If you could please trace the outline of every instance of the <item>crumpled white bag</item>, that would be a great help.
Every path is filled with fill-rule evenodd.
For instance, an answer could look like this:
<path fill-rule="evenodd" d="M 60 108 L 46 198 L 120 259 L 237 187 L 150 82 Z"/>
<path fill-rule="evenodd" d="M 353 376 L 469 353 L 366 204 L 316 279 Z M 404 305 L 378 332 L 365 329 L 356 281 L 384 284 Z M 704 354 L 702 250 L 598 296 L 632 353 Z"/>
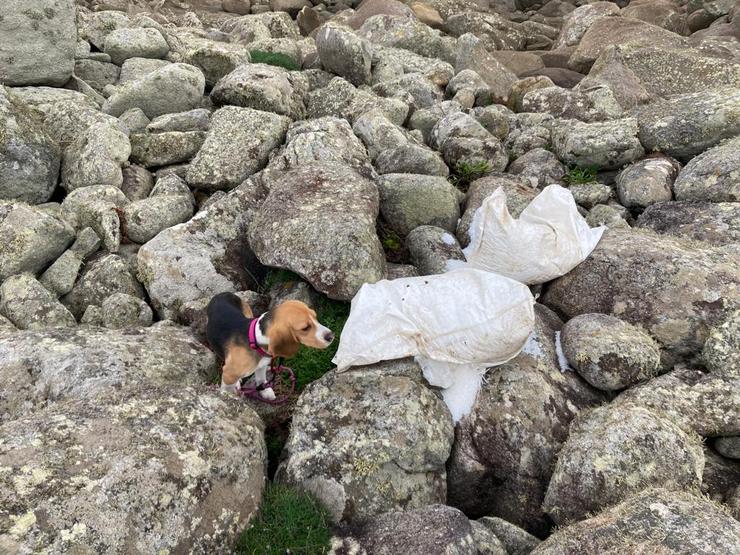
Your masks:
<path fill-rule="evenodd" d="M 506 206 L 506 195 L 501 187 L 487 198 L 475 213 L 470 228 L 471 244 L 463 251 L 467 261 L 466 266 L 493 272 L 527 284 L 541 284 L 566 274 L 587 258 L 599 241 L 606 227 L 591 228 L 578 211 L 571 192 L 558 185 L 550 185 L 534 198 L 516 220 L 511 216 Z"/>

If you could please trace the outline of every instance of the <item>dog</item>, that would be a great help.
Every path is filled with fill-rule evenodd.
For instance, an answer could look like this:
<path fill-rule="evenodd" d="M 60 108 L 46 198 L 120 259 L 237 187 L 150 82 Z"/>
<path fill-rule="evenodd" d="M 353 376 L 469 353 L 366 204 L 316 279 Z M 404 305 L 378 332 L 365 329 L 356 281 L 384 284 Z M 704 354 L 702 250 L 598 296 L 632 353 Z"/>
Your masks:
<path fill-rule="evenodd" d="M 302 302 L 293 300 L 286 301 L 256 318 L 248 305 L 244 304 L 238 296 L 232 293 L 220 293 L 213 297 L 207 307 L 206 337 L 212 349 L 223 360 L 221 390 L 237 393 L 241 379 L 254 374 L 258 392 L 263 399 L 274 400 L 275 396 L 273 389 L 265 386 L 267 370 L 273 357 L 289 358 L 295 355 L 301 345 L 321 349 L 327 348 L 334 340 L 333 331 L 318 322 L 315 312 Z"/>

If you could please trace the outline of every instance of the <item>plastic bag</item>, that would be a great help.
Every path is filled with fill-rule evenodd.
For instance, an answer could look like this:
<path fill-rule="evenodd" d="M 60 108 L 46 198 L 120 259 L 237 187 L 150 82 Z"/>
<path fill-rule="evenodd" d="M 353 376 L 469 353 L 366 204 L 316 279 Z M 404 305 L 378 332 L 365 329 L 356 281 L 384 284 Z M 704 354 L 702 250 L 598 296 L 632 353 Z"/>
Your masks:
<path fill-rule="evenodd" d="M 591 228 L 579 213 L 570 191 L 558 185 L 550 185 L 543 190 L 523 211 L 517 220 L 508 213 L 505 191 L 500 188 L 487 198 L 476 212 L 470 227 L 470 244 L 464 251 L 468 267 L 489 271 L 528 284 L 543 283 L 566 274 L 588 257 L 599 241 L 606 227 Z"/>

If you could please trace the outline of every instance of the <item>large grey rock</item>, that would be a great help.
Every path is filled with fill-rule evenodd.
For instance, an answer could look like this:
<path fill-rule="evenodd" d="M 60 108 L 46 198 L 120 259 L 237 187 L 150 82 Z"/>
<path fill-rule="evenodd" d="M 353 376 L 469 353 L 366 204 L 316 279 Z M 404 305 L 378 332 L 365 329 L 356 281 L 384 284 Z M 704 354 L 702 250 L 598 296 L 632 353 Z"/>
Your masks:
<path fill-rule="evenodd" d="M 120 75 L 120 68 L 114 64 L 95 60 L 85 59 L 79 59 L 75 61 L 75 67 L 74 71 L 76 76 L 83 80 L 95 90 L 101 94 L 106 86 L 116 84 Z"/>
<path fill-rule="evenodd" d="M 458 5 L 454 15 L 447 15 L 444 28 L 452 36 L 461 37 L 468 33 L 474 36 L 480 37 L 481 45 L 487 50 L 493 51 L 498 50 L 525 50 L 526 37 L 521 26 L 510 21 L 500 14 L 494 13 L 482 13 L 478 10 L 460 10 Z"/>
<path fill-rule="evenodd" d="M 502 544 L 508 555 L 529 555 L 540 542 L 540 540 L 517 526 L 497 517 L 483 517 L 475 521 L 492 531 Z"/>
<path fill-rule="evenodd" d="M 182 61 L 198 68 L 203 72 L 208 86 L 213 87 L 222 78 L 233 71 L 239 66 L 251 61 L 249 49 L 247 45 L 202 39 L 188 41 L 182 54 Z"/>
<path fill-rule="evenodd" d="M 331 23 L 327 23 L 320 28 L 316 36 L 316 46 L 323 68 L 346 79 L 351 83 L 358 86 L 369 82 L 372 58 L 370 46 L 362 39 L 347 28 Z"/>
<path fill-rule="evenodd" d="M 8 93 L 6 89 L 0 86 L 0 199 L 17 200 L 33 204 L 38 204 L 48 201 L 56 188 L 60 165 L 60 153 L 58 147 L 45 130 L 42 119 L 33 113 L 25 103 Z"/>
<path fill-rule="evenodd" d="M 344 373 L 331 372 L 309 385 L 296 404 L 290 432 L 276 477 L 278 481 L 293 484 L 316 495 L 329 510 L 333 520 L 358 520 L 388 511 L 402 509 L 409 510 L 445 501 L 445 465 L 453 439 L 453 427 L 451 417 L 443 402 L 422 384 L 419 369 L 414 363 L 406 360 L 384 363 L 376 366 L 356 368 Z"/>
<path fill-rule="evenodd" d="M 572 70 L 586 73 L 594 62 L 607 47 L 616 44 L 629 43 L 634 46 L 673 47 L 686 46 L 686 39 L 676 34 L 654 25 L 638 20 L 625 17 L 602 17 L 593 22 L 581 39 L 576 49 L 569 59 L 568 65 Z"/>
<path fill-rule="evenodd" d="M 385 174 L 378 181 L 378 189 L 380 193 L 380 211 L 389 228 L 402 236 L 406 236 L 415 228 L 422 225 L 430 225 L 442 228 L 453 233 L 460 217 L 460 192 L 443 177 L 411 174 Z"/>
<path fill-rule="evenodd" d="M 137 133 L 130 136 L 131 148 L 131 161 L 147 168 L 158 167 L 186 162 L 192 159 L 202 147 L 206 138 L 206 133 L 202 131 L 191 131 L 185 132 L 171 131 L 158 133 Z"/>
<path fill-rule="evenodd" d="M 59 297 L 70 292 L 73 288 L 85 259 L 95 253 L 102 243 L 93 228 L 88 227 L 80 230 L 73 245 L 58 258 L 54 262 L 38 279 L 44 287 Z"/>
<path fill-rule="evenodd" d="M 674 185 L 674 189 L 677 200 L 693 201 L 726 202 L 740 201 L 740 137 L 727 141 L 700 154 L 689 161 L 679 174 Z"/>
<path fill-rule="evenodd" d="M 612 45 L 603 50 L 592 66 L 587 76 L 580 81 L 577 87 L 579 89 L 585 89 L 596 86 L 605 86 L 609 88 L 617 101 L 624 110 L 653 101 L 653 96 L 648 92 L 644 85 L 624 62 L 624 56 L 629 48 L 618 45 Z"/>
<path fill-rule="evenodd" d="M 37 329 L 76 326 L 76 321 L 72 314 L 40 283 L 30 274 L 19 274 L 6 279 L 0 287 L 0 312 L 6 316 L 18 329 Z"/>
<path fill-rule="evenodd" d="M 383 278 L 385 273 L 385 259 L 375 228 L 379 207 L 378 191 L 374 183 L 358 174 L 349 166 L 333 162 L 312 162 L 287 171 L 271 171 L 262 173 L 262 181 L 270 192 L 249 227 L 249 243 L 262 263 L 269 266 L 289 269 L 304 277 L 314 288 L 333 299 L 350 300 L 364 283 L 373 283 Z"/>
<path fill-rule="evenodd" d="M 229 104 L 288 116 L 294 119 L 303 119 L 305 115 L 305 108 L 302 97 L 308 92 L 306 81 L 300 78 L 298 74 L 286 70 L 280 67 L 256 63 L 241 65 L 220 80 L 213 89 L 211 93 L 211 100 L 220 105 Z"/>
<path fill-rule="evenodd" d="M 447 177 L 449 173 L 449 169 L 440 156 L 433 151 L 420 145 L 412 144 L 404 144 L 394 148 L 383 150 L 376 158 L 375 163 L 378 173 L 383 174 L 399 173 L 418 174 Z"/>
<path fill-rule="evenodd" d="M 620 13 L 621 16 L 637 19 L 644 21 L 683 35 L 688 34 L 688 29 L 686 23 L 686 15 L 679 9 L 677 5 L 670 0 L 654 0 L 652 1 L 632 3 L 624 8 Z"/>
<path fill-rule="evenodd" d="M 559 159 L 565 163 L 581 166 L 595 166 L 600 169 L 616 169 L 639 158 L 644 154 L 644 150 L 637 136 L 638 132 L 638 122 L 632 118 L 623 119 L 599 123 L 585 123 L 574 120 L 562 120 L 555 123 L 552 128 L 552 138 L 553 148 Z"/>
<path fill-rule="evenodd" d="M 740 459 L 740 436 L 732 436 L 728 437 L 721 437 L 716 440 L 713 445 L 714 449 L 726 458 Z"/>
<path fill-rule="evenodd" d="M 702 358 L 707 368 L 715 375 L 737 378 L 740 374 L 740 310 L 728 315 L 725 321 L 712 328 L 702 351 Z"/>
<path fill-rule="evenodd" d="M 543 297 L 545 304 L 570 318 L 585 313 L 611 314 L 625 321 L 642 326 L 661 345 L 663 365 L 669 368 L 676 360 L 693 360 L 701 349 L 706 338 L 707 328 L 722 320 L 730 311 L 737 308 L 740 302 L 735 293 L 740 272 L 740 253 L 730 247 L 710 247 L 646 231 L 613 228 L 606 231 L 597 246 L 586 261 L 549 286 Z M 591 283 L 598 283 L 599 287 L 590 287 Z"/>
<path fill-rule="evenodd" d="M 400 99 L 408 99 L 412 109 L 427 108 L 443 100 L 443 91 L 438 85 L 423 75 L 416 73 L 409 73 L 395 79 L 383 81 L 374 85 L 372 89 L 374 93 L 384 97 L 391 98 L 396 97 Z"/>
<path fill-rule="evenodd" d="M 680 169 L 678 162 L 668 156 L 654 156 L 632 163 L 619 173 L 616 179 L 617 193 L 621 204 L 627 208 L 640 211 L 656 203 L 672 200 L 672 191 L 673 183 Z"/>
<path fill-rule="evenodd" d="M 555 331 L 561 324 L 556 316 L 540 305 L 536 305 L 537 318 L 534 332 L 520 354 L 509 362 L 490 370 L 471 412 L 457 424 L 453 449 L 448 465 L 448 503 L 459 508 L 471 517 L 498 516 L 537 535 L 546 533 L 551 524 L 541 507 L 558 451 L 567 438 L 570 422 L 578 412 L 601 401 L 601 396 L 573 372 L 561 372 L 556 351 Z"/>
<path fill-rule="evenodd" d="M 120 212 L 129 202 L 121 190 L 112 186 L 93 185 L 74 190 L 65 198 L 62 204 L 62 215 L 75 229 L 79 230 L 89 227 L 93 229 L 101 239 L 106 250 L 110 252 L 118 252 L 122 237 Z"/>
<path fill-rule="evenodd" d="M 585 90 L 577 89 L 570 89 L 549 86 L 551 87 L 538 88 L 525 93 L 520 103 L 517 107 L 517 111 L 526 112 L 548 113 L 557 118 L 568 119 L 576 119 L 586 122 L 607 121 L 622 117 L 622 109 L 611 90 L 605 86 L 595 86 Z"/>
<path fill-rule="evenodd" d="M 640 407 L 607 405 L 593 410 L 576 419 L 571 427 L 570 434 L 559 454 L 543 504 L 544 510 L 559 524 L 583 519 L 589 514 L 618 503 L 648 487 L 658 487 L 681 491 L 700 486 L 704 463 L 704 458 L 700 440 L 688 435 L 663 415 Z"/>
<path fill-rule="evenodd" d="M 260 275 L 260 267 L 247 242 L 246 234 L 247 226 L 261 199 L 261 193 L 253 180 L 247 180 L 244 184 L 199 212 L 187 223 L 164 230 L 139 249 L 137 257 L 138 276 L 148 293 L 153 307 L 162 318 L 174 319 L 184 303 L 226 291 L 238 291 L 256 287 L 255 276 Z"/>
<path fill-rule="evenodd" d="M 490 552 L 480 550 L 472 524 L 462 512 L 454 508 L 439 504 L 406 511 L 396 511 L 388 512 L 351 527 L 340 530 L 340 538 L 334 538 L 332 543 L 333 553 L 348 552 L 357 552 L 358 546 L 365 553 L 384 555 L 423 553 L 430 555 L 477 555 Z M 501 550 L 497 555 L 506 555 Z"/>
<path fill-rule="evenodd" d="M 735 202 L 663 202 L 651 206 L 641 214 L 636 226 L 651 229 L 659 233 L 702 241 L 714 245 L 727 245 L 740 242 L 740 204 Z"/>
<path fill-rule="evenodd" d="M 119 87 L 135 81 L 141 80 L 148 75 L 168 66 L 172 63 L 166 60 L 147 58 L 130 58 L 123 63 L 120 69 L 119 79 L 116 85 Z"/>
<path fill-rule="evenodd" d="M 152 324 L 153 314 L 151 309 L 144 300 L 125 293 L 115 293 L 104 300 L 100 308 L 102 313 L 104 327 L 113 329 L 139 327 L 146 327 Z"/>
<path fill-rule="evenodd" d="M 535 555 L 568 555 L 574 553 L 658 553 L 668 555 L 696 554 L 731 555 L 737 552 L 740 524 L 711 501 L 687 492 L 679 492 L 660 489 L 648 489 L 591 518 L 558 530 L 531 553 Z"/>
<path fill-rule="evenodd" d="M 114 30 L 120 28 L 131 27 L 132 23 L 128 16 L 120 11 L 116 11 L 108 9 L 103 9 L 105 10 L 92 12 L 80 10 L 78 13 L 78 18 L 79 34 L 80 38 L 87 41 L 99 50 L 103 50 L 105 37 Z"/>
<path fill-rule="evenodd" d="M 63 187 L 68 191 L 73 191 L 78 188 L 97 185 L 118 187 L 122 184 L 123 178 L 121 166 L 127 161 L 131 153 L 131 145 L 128 136 L 118 128 L 106 123 L 93 124 L 65 149 L 61 174 Z"/>
<path fill-rule="evenodd" d="M 639 386 L 631 388 L 619 395 L 613 403 L 644 407 L 667 416 L 687 432 L 695 432 L 703 436 L 730 435 L 740 435 L 740 393 L 737 387 L 738 372 L 737 367 L 723 366 L 719 372 L 707 374 L 695 369 L 679 368 Z"/>
<path fill-rule="evenodd" d="M 355 122 L 352 129 L 356 136 L 360 138 L 365 145 L 371 159 L 375 160 L 382 152 L 411 144 L 417 143 L 406 130 L 390 121 L 379 109 L 373 109 L 360 116 Z"/>
<path fill-rule="evenodd" d="M 74 230 L 64 221 L 49 213 L 21 203 L 0 202 L 0 280 L 4 281 L 7 277 L 24 272 L 38 273 L 64 252 L 66 248 L 74 239 Z"/>
<path fill-rule="evenodd" d="M 127 262 L 117 255 L 109 254 L 88 263 L 74 288 L 61 299 L 63 303 L 76 317 L 80 319 L 89 305 L 100 306 L 105 299 L 113 293 L 123 292 L 143 299 L 143 289 L 141 285 L 136 279 Z"/>
<path fill-rule="evenodd" d="M 270 152 L 279 146 L 284 140 L 290 121 L 287 117 L 248 108 L 226 106 L 216 111 L 211 118 L 211 126 L 204 144 L 188 168 L 186 176 L 186 180 L 191 187 L 207 190 L 227 190 L 232 189 L 240 184 L 251 175 L 263 168 L 267 163 Z"/>
<path fill-rule="evenodd" d="M 148 124 L 146 129 L 149 133 L 180 132 L 208 131 L 210 125 L 211 111 L 201 108 L 179 113 L 167 114 L 157 117 Z"/>
<path fill-rule="evenodd" d="M 639 137 L 646 150 L 659 151 L 679 159 L 694 156 L 714 146 L 724 139 L 733 137 L 740 133 L 740 91 L 738 87 L 727 86 L 700 92 L 673 96 L 667 99 L 658 100 L 648 105 L 635 108 L 632 113 L 639 123 Z M 675 114 L 682 114 L 679 119 Z"/>
<path fill-rule="evenodd" d="M 150 240 L 163 230 L 187 221 L 193 216 L 195 201 L 191 192 L 183 180 L 175 175 L 160 178 L 148 198 L 133 202 L 123 209 L 126 237 L 138 243 L 145 243 Z"/>
<path fill-rule="evenodd" d="M 149 58 L 160 59 L 165 57 L 169 51 L 168 43 L 157 28 L 145 27 L 137 28 L 124 28 L 112 30 L 105 38 L 104 52 L 110 56 L 112 63 L 121 66 L 125 60 L 131 58 Z"/>
<path fill-rule="evenodd" d="M 551 184 L 562 184 L 566 171 L 565 166 L 558 160 L 557 156 L 548 150 L 541 148 L 536 148 L 526 153 L 519 157 L 508 166 L 507 172 L 518 176 L 527 181 L 534 187 L 541 189 Z"/>
<path fill-rule="evenodd" d="M 564 19 L 563 24 L 558 37 L 553 45 L 553 49 L 578 45 L 582 37 L 594 22 L 602 18 L 617 15 L 619 12 L 619 8 L 615 3 L 599 1 L 583 5 L 570 12 Z"/>
<path fill-rule="evenodd" d="M 456 238 L 446 230 L 433 226 L 424 225 L 414 228 L 407 236 L 405 242 L 412 262 L 420 275 L 442 274 L 449 270 L 451 266 L 450 261 L 465 261 L 465 257 Z"/>
<path fill-rule="evenodd" d="M 499 103 L 506 103 L 511 87 L 517 80 L 517 76 L 489 53 L 483 43 L 474 35 L 466 33 L 458 39 L 458 48 L 455 61 L 455 72 L 458 73 L 464 70 L 474 70 L 489 87 L 492 101 Z"/>
<path fill-rule="evenodd" d="M 612 316 L 601 314 L 582 314 L 568 321 L 562 329 L 562 343 L 563 351 L 570 365 L 587 381 L 593 386 L 603 390 L 616 390 L 625 388 L 637 382 L 650 379 L 658 372 L 660 364 L 660 352 L 658 346 L 652 338 L 641 330 Z"/>
<path fill-rule="evenodd" d="M 393 47 L 407 50 L 428 58 L 442 59 L 448 62 L 454 61 L 453 51 L 447 47 L 440 32 L 431 28 L 414 18 L 396 15 L 382 14 L 369 17 L 357 32 L 358 36 L 369 41 L 373 44 L 385 47 Z"/>
<path fill-rule="evenodd" d="M 266 450 L 259 416 L 243 404 L 197 388 L 137 385 L 103 391 L 92 400 L 70 400 L 0 426 L 0 464 L 9 469 L 0 480 L 0 498 L 8 510 L 3 517 L 2 551 L 9 552 L 64 552 L 70 549 L 100 553 L 124 552 L 132 548 L 149 554 L 180 550 L 197 553 L 227 552 L 232 548 L 237 535 L 256 513 L 264 487 Z M 80 464 L 62 464 L 58 461 L 74 461 Z M 47 489 L 56 484 L 53 496 Z"/>
<path fill-rule="evenodd" d="M 6 0 L 3 4 L 0 24 L 0 83 L 10 86 L 41 85 L 62 86 L 71 78 L 74 67 L 74 57 L 77 41 L 75 18 L 76 8 L 74 0 Z"/>
<path fill-rule="evenodd" d="M 180 63 L 167 65 L 121 86 L 103 105 L 103 111 L 114 116 L 119 116 L 127 110 L 134 107 L 141 108 L 150 119 L 164 114 L 187 111 L 199 107 L 201 103 L 205 87 L 205 79 L 201 71 L 193 66 Z"/>

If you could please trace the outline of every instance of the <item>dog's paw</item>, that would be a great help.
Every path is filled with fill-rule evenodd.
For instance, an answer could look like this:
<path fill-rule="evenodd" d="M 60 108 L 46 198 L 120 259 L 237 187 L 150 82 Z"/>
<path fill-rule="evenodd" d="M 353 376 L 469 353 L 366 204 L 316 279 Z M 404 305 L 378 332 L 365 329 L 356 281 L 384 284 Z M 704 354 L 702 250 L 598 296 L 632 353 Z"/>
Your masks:
<path fill-rule="evenodd" d="M 260 395 L 263 399 L 267 400 L 272 401 L 276 399 L 276 396 L 272 388 L 266 388 L 260 391 Z"/>

